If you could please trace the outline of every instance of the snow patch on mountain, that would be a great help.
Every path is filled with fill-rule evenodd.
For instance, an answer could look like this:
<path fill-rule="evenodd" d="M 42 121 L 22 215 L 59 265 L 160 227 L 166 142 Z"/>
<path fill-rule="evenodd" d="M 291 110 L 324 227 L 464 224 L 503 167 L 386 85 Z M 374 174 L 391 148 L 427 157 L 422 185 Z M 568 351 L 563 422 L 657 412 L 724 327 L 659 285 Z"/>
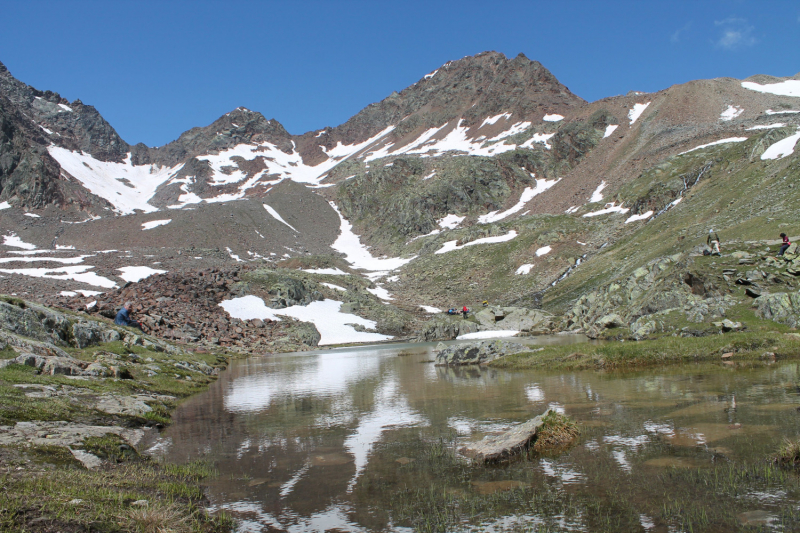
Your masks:
<path fill-rule="evenodd" d="M 606 214 L 614 213 L 618 213 L 623 214 L 627 213 L 630 209 L 622 207 L 622 203 L 618 206 L 613 202 L 606 204 L 604 209 L 584 214 L 583 217 L 593 217 Z"/>
<path fill-rule="evenodd" d="M 470 127 L 463 126 L 464 119 L 460 119 L 455 127 L 449 123 L 426 130 L 415 139 L 401 146 L 397 146 L 393 143 L 386 143 L 367 153 L 363 161 L 368 162 L 386 157 L 407 154 L 421 155 L 423 157 L 437 157 L 450 152 L 460 152 L 467 155 L 480 156 L 493 156 L 519 148 L 533 148 L 533 143 L 543 143 L 547 149 L 551 148 L 547 142 L 554 134 L 535 133 L 531 139 L 520 145 L 508 144 L 499 141 L 524 132 L 531 127 L 531 123 L 526 121 L 513 124 L 509 126 L 503 131 L 488 140 L 483 136 L 474 139 L 469 136 Z M 491 125 L 503 118 L 507 119 L 511 116 L 510 112 L 486 118 L 479 128 L 485 125 Z M 444 131 L 448 132 L 442 137 Z"/>
<path fill-rule="evenodd" d="M 120 214 L 131 214 L 137 209 L 147 212 L 156 212 L 157 208 L 149 204 L 148 200 L 154 195 L 158 187 L 184 166 L 168 167 L 159 167 L 152 165 L 144 165 L 136 166 L 130 163 L 130 153 L 122 163 L 100 161 L 87 154 L 72 151 L 50 144 L 48 151 L 64 170 L 75 178 L 92 193 L 108 201 Z"/>
<path fill-rule="evenodd" d="M 454 229 L 467 217 L 463 216 L 460 217 L 454 214 L 448 214 L 448 215 L 436 221 L 441 228 L 449 229 Z"/>
<path fill-rule="evenodd" d="M 32 250 L 36 249 L 36 245 L 22 241 L 17 235 L 16 233 L 12 232 L 7 235 L 3 236 L 3 244 L 6 246 L 25 249 L 26 250 Z"/>
<path fill-rule="evenodd" d="M 436 157 L 452 151 L 459 152 L 464 152 L 469 155 L 475 155 L 488 156 L 495 155 L 515 149 L 515 145 L 508 145 L 497 143 L 484 148 L 483 143 L 470 140 L 467 133 L 469 128 L 462 126 L 463 120 L 462 118 L 456 127 L 449 132 L 444 138 L 425 143 L 417 148 L 408 151 L 402 150 L 406 153 L 413 154 L 419 154 L 431 157 Z M 446 125 L 439 129 L 443 129 Z"/>
<path fill-rule="evenodd" d="M 331 167 L 368 147 L 387 135 L 396 128 L 393 125 L 386 128 L 374 136 L 361 143 L 350 145 L 344 145 L 340 142 L 337 143 L 337 146 L 329 150 L 324 147 L 320 147 L 329 157 L 337 160 Z M 321 173 L 316 175 L 319 176 L 323 174 Z M 309 167 L 313 169 L 318 167 Z M 320 165 L 326 165 L 324 163 Z"/>
<path fill-rule="evenodd" d="M 744 109 L 740 107 L 729 105 L 720 115 L 720 120 L 725 121 L 730 121 L 739 116 L 743 113 Z"/>
<path fill-rule="evenodd" d="M 784 123 L 772 123 L 774 124 L 762 125 L 758 125 L 747 128 L 746 127 L 746 131 L 758 130 L 767 129 L 772 129 L 777 128 L 784 127 L 787 125 Z"/>
<path fill-rule="evenodd" d="M 547 150 L 551 149 L 552 147 L 548 142 L 549 139 L 553 137 L 555 133 L 546 134 L 540 133 L 535 133 L 531 138 L 519 146 L 521 148 L 525 148 L 532 149 L 534 143 L 539 143 L 544 145 Z"/>
<path fill-rule="evenodd" d="M 0 269 L 0 273 L 17 274 L 34 277 L 47 278 L 61 280 L 73 280 L 95 286 L 107 288 L 114 288 L 118 286 L 115 282 L 88 270 L 94 268 L 92 265 L 78 265 L 74 266 L 67 266 L 56 268 L 35 268 L 13 269 Z"/>
<path fill-rule="evenodd" d="M 603 137 L 604 138 L 606 138 L 610 136 L 618 127 L 618 125 L 608 125 L 605 130 Z"/>
<path fill-rule="evenodd" d="M 207 155 L 196 157 L 200 161 L 208 161 L 214 172 L 211 179 L 211 185 L 223 185 L 240 182 L 246 178 L 246 174 L 237 168 L 233 160 L 236 157 L 240 157 L 246 160 L 254 159 L 254 152 L 257 147 L 247 144 L 241 144 L 220 152 L 215 155 Z M 267 157 L 273 157 L 272 153 Z M 268 145 L 272 148 L 276 147 Z M 286 154 L 276 150 L 285 155 Z"/>
<path fill-rule="evenodd" d="M 641 214 L 635 215 L 631 215 L 627 220 L 626 218 L 625 224 L 641 220 L 643 220 L 647 219 L 653 215 L 653 212 L 654 211 L 650 210 L 646 212 Z"/>
<path fill-rule="evenodd" d="M 172 219 L 164 219 L 160 220 L 155 220 L 147 222 L 141 224 L 143 230 L 149 230 L 159 226 L 165 225 L 170 223 Z"/>
<path fill-rule="evenodd" d="M 296 182 L 317 185 L 323 176 L 334 166 L 368 147 L 393 130 L 395 126 L 390 126 L 366 141 L 352 145 L 339 144 L 330 150 L 323 149 L 328 156 L 327 160 L 315 166 L 306 165 L 297 151 L 293 150 L 288 154 L 269 143 L 259 144 L 241 144 L 215 154 L 198 155 L 197 160 L 208 162 L 213 172 L 210 184 L 216 186 L 234 184 L 240 184 L 238 191 L 203 199 L 188 190 L 195 176 L 176 179 L 171 183 L 180 183 L 182 192 L 177 203 L 169 208 L 182 208 L 189 204 L 226 202 L 243 198 L 248 190 L 258 185 L 269 177 L 271 181 L 289 179 Z M 65 171 L 77 179 L 92 193 L 110 202 L 120 214 L 130 214 L 138 209 L 149 213 L 158 209 L 148 203 L 159 187 L 168 182 L 184 166 L 158 167 L 151 165 L 132 165 L 130 155 L 121 163 L 99 161 L 90 155 L 51 145 L 48 150 Z M 267 168 L 249 178 L 239 167 L 238 161 L 252 161 L 260 157 Z"/>
<path fill-rule="evenodd" d="M 417 257 L 407 258 L 377 258 L 372 256 L 365 245 L 361 243 L 359 238 L 352 230 L 352 226 L 341 214 L 335 203 L 328 202 L 340 218 L 340 234 L 337 239 L 331 246 L 335 250 L 345 255 L 345 259 L 355 268 L 371 271 L 389 271 L 397 269 L 413 260 Z"/>
<path fill-rule="evenodd" d="M 760 84 L 752 82 L 742 82 L 741 85 L 744 88 L 762 93 L 766 93 L 784 96 L 800 97 L 800 80 L 787 80 L 772 84 Z"/>
<path fill-rule="evenodd" d="M 440 249 L 435 252 L 435 254 L 441 254 L 471 246 L 482 244 L 489 244 L 505 242 L 512 240 L 517 236 L 516 230 L 512 230 L 505 235 L 481 238 L 464 244 L 460 246 L 458 245 L 456 240 L 446 242 Z"/>
<path fill-rule="evenodd" d="M 377 297 L 382 300 L 388 301 L 395 300 L 386 289 L 379 285 L 374 288 L 367 288 L 366 290 Z"/>
<path fill-rule="evenodd" d="M 317 269 L 303 269 L 304 272 L 327 275 L 350 275 L 338 268 L 319 268 Z"/>
<path fill-rule="evenodd" d="M 564 119 L 564 116 L 557 114 L 548 114 L 544 115 L 543 120 L 549 122 L 556 122 L 560 121 Z"/>
<path fill-rule="evenodd" d="M 530 122 L 520 122 L 514 124 L 507 130 L 488 140 L 490 142 L 498 141 L 503 139 L 523 132 L 529 128 L 533 124 Z"/>
<path fill-rule="evenodd" d="M 783 139 L 771 145 L 761 156 L 761 160 L 772 160 L 786 157 L 792 154 L 798 141 L 800 140 L 800 127 L 797 132 L 793 135 Z"/>
<path fill-rule="evenodd" d="M 271 216 L 291 229 L 297 233 L 301 233 L 282 218 L 278 212 L 267 204 L 263 204 L 264 207 Z"/>
<path fill-rule="evenodd" d="M 549 189 L 559 182 L 561 178 L 555 180 L 535 179 L 536 187 L 526 187 L 520 196 L 520 200 L 512 207 L 502 212 L 494 211 L 478 217 L 478 223 L 483 224 L 496 222 L 522 210 L 526 204 L 538 195 Z"/>
<path fill-rule="evenodd" d="M 769 109 L 765 111 L 765 114 L 769 115 L 784 114 L 796 114 L 800 113 L 800 110 L 780 110 L 776 111 Z"/>
<path fill-rule="evenodd" d="M 26 256 L 21 256 L 0 258 L 0 264 L 12 262 L 34 262 L 38 261 L 53 262 L 57 262 L 63 264 L 79 264 L 83 262 L 84 258 L 88 257 L 92 257 L 92 255 L 82 255 L 75 257 L 55 257 L 39 256 L 37 255 L 32 257 Z M 40 251 L 37 251 L 33 253 L 40 252 Z M 40 250 L 46 252 L 45 250 Z"/>
<path fill-rule="evenodd" d="M 534 265 L 532 264 L 523 264 L 515 271 L 515 275 L 525 275 L 529 274 Z"/>
<path fill-rule="evenodd" d="M 502 118 L 510 119 L 512 113 L 505 113 L 494 116 L 488 117 L 484 120 L 479 128 L 480 128 L 486 125 L 492 125 Z"/>
<path fill-rule="evenodd" d="M 694 151 L 703 149 L 709 147 L 729 143 L 736 143 L 746 141 L 749 137 L 734 137 L 730 138 L 727 138 L 716 141 L 695 147 L 677 155 L 683 155 Z"/>
<path fill-rule="evenodd" d="M 116 269 L 123 273 L 118 276 L 128 282 L 137 282 L 152 275 L 166 273 L 166 270 L 153 269 L 146 266 L 127 266 Z"/>
<path fill-rule="evenodd" d="M 538 258 L 545 255 L 552 251 L 552 247 L 548 245 L 540 248 L 536 250 L 535 254 Z"/>
<path fill-rule="evenodd" d="M 354 329 L 352 325 L 359 325 L 371 330 L 376 327 L 376 322 L 362 318 L 356 315 L 341 312 L 342 302 L 328 299 L 312 302 L 306 306 L 292 306 L 281 309 L 270 309 L 261 298 L 251 295 L 242 297 L 224 301 L 219 304 L 231 317 L 243 320 L 262 319 L 281 321 L 283 317 L 291 317 L 301 321 L 313 323 L 321 335 L 319 345 L 325 345 L 358 342 L 374 342 L 391 339 L 391 337 L 377 333 L 359 332 Z"/>
<path fill-rule="evenodd" d="M 606 182 L 603 180 L 597 187 L 593 192 L 589 200 L 590 203 L 600 202 L 603 198 L 602 192 L 607 186 Z"/>
<path fill-rule="evenodd" d="M 180 188 L 183 192 L 178 199 L 178 203 L 173 205 L 167 206 L 168 209 L 180 209 L 188 205 L 202 203 L 204 200 L 200 197 L 194 193 L 187 190 L 188 180 L 187 177 L 187 181 L 182 184 Z M 173 180 L 173 183 L 182 181 L 180 180 Z"/>
<path fill-rule="evenodd" d="M 634 104 L 633 108 L 629 110 L 628 117 L 630 120 L 630 125 L 633 125 L 642 114 L 645 110 L 650 104 L 652 102 L 648 102 L 643 104 L 638 103 Z"/>

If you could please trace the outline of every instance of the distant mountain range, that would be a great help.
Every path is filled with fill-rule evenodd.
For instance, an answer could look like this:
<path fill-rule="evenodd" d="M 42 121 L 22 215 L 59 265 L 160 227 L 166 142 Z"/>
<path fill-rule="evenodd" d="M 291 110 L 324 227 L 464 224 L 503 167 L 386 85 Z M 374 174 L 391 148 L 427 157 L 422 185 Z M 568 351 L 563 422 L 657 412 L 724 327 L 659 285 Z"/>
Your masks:
<path fill-rule="evenodd" d="M 635 247 L 656 225 L 672 228 L 668 238 L 689 238 L 661 251 L 677 250 L 702 237 L 709 227 L 742 235 L 787 215 L 799 161 L 795 150 L 800 124 L 800 77 L 780 78 L 758 75 L 743 81 L 729 78 L 693 81 L 652 93 L 633 92 L 588 103 L 575 95 L 539 63 L 520 55 L 512 59 L 493 51 L 445 63 L 407 88 L 365 108 L 342 125 L 291 136 L 278 121 L 241 107 L 160 147 L 127 144 L 92 106 L 25 85 L 0 64 L 0 221 L 7 243 L 23 242 L 39 248 L 74 247 L 85 252 L 125 249 L 128 256 L 97 255 L 92 261 L 111 278 L 121 265 L 148 260 L 172 271 L 187 268 L 189 254 L 202 264 L 249 261 L 322 268 L 358 269 L 388 254 L 400 261 L 385 269 L 383 283 L 397 299 L 390 305 L 416 309 L 462 298 L 539 305 L 543 293 L 562 311 L 588 287 L 555 286 L 564 276 L 593 271 L 597 282 L 634 270 L 650 248 Z M 744 183 L 767 183 L 789 177 L 773 188 L 748 189 L 749 206 L 739 206 L 737 197 L 719 203 Z M 53 291 L 79 279 L 27 273 L 50 283 L 34 290 Z M 626 246 L 636 251 L 609 265 L 593 259 Z M 6 271 L 22 275 L 21 264 Z"/>
<path fill-rule="evenodd" d="M 70 102 L 52 91 L 39 91 L 17 80 L 0 63 L 0 119 L 2 123 L 0 198 L 20 207 L 73 206 L 99 214 L 101 206 L 122 214 L 258 196 L 279 182 L 286 179 L 316 187 L 334 184 L 344 161 L 370 162 L 397 157 L 435 158 L 447 155 L 495 156 L 521 148 L 555 159 L 543 178 L 560 177 L 566 181 L 547 195 L 561 201 L 536 201 L 534 212 L 581 203 L 580 193 L 604 183 L 606 195 L 655 158 L 688 148 L 705 140 L 737 135 L 749 125 L 766 125 L 773 113 L 798 107 L 794 99 L 799 81 L 756 76 L 744 84 L 731 78 L 692 82 L 650 94 L 634 92 L 589 103 L 574 95 L 545 68 L 521 54 L 512 60 L 493 51 L 445 64 L 406 89 L 364 109 L 341 126 L 291 136 L 278 121 L 241 107 L 229 112 L 207 127 L 194 127 L 169 144 L 157 148 L 127 144 L 94 108 L 79 101 Z"/>

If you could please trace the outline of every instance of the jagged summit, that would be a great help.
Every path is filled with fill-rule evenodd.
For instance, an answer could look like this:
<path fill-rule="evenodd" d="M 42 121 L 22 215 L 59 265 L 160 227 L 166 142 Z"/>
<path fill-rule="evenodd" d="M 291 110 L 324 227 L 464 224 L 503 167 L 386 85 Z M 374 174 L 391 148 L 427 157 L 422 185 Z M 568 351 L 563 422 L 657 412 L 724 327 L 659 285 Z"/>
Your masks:
<path fill-rule="evenodd" d="M 487 117 L 503 113 L 511 113 L 517 120 L 540 119 L 546 114 L 563 112 L 571 106 L 585 104 L 584 100 L 573 94 L 562 84 L 539 62 L 530 60 L 522 54 L 510 60 L 502 53 L 490 51 L 448 62 L 407 88 L 367 107 L 335 130 L 338 140 L 346 144 L 370 137 L 390 125 L 404 123 L 397 135 L 418 127 L 425 128 L 435 127 L 455 118 L 464 118 L 467 125 L 474 125 Z"/>
<path fill-rule="evenodd" d="M 262 195 L 283 179 L 322 188 L 336 185 L 383 159 L 387 167 L 402 155 L 418 160 L 423 176 L 444 175 L 437 162 L 465 156 L 493 158 L 505 153 L 524 161 L 512 171 L 506 168 L 490 198 L 480 200 L 481 209 L 500 209 L 507 196 L 535 180 L 550 184 L 570 175 L 575 178 L 561 181 L 558 194 L 539 194 L 537 212 L 562 211 L 585 202 L 587 186 L 593 189 L 604 183 L 617 187 L 649 161 L 700 137 L 734 136 L 737 117 L 756 119 L 761 113 L 791 111 L 795 105 L 780 94 L 765 94 L 732 79 L 698 81 L 654 93 L 634 93 L 589 104 L 576 95 L 539 62 L 520 54 L 512 59 L 492 50 L 446 63 L 409 86 L 365 108 L 343 124 L 293 137 L 279 122 L 240 105 L 206 126 L 192 128 L 162 147 L 131 146 L 122 139 L 94 108 L 79 101 L 69 102 L 53 91 L 39 91 L 15 79 L 7 70 L 0 71 L 0 96 L 8 102 L 1 111 L 18 125 L 13 152 L 15 161 L 42 161 L 37 172 L 17 164 L 15 178 L 1 183 L 0 200 L 11 199 L 28 207 L 67 202 L 74 194 L 61 191 L 65 187 L 89 191 L 79 201 L 80 206 L 123 213 L 228 201 Z M 438 208 L 426 207 L 427 213 L 409 233 L 432 227 Z M 648 146 L 647 158 L 629 156 L 627 150 L 639 150 L 638 146 Z M 638 145 L 640 131 L 659 143 Z M 766 83 L 786 79 L 756 76 L 749 79 Z M 468 194 L 454 193 L 467 205 L 474 199 Z M 39 159 L 26 157 L 29 152 L 39 154 Z M 649 117 L 658 117 L 651 129 Z M 598 146 L 592 157 L 581 163 Z"/>
<path fill-rule="evenodd" d="M 292 149 L 291 136 L 277 120 L 265 118 L 262 114 L 243 107 L 238 107 L 204 127 L 195 127 L 181 134 L 179 138 L 161 147 L 152 149 L 146 155 L 141 153 L 139 161 L 172 166 L 186 159 L 209 153 L 223 151 L 241 144 L 259 144 L 268 143 L 277 146 L 279 150 L 289 153 Z"/>

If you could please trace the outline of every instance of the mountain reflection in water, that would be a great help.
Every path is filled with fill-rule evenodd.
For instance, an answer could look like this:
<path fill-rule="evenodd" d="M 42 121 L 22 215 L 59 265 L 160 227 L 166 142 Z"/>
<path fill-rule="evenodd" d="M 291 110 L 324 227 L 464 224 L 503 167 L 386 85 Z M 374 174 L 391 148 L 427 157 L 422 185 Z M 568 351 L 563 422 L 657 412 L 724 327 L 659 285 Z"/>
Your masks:
<path fill-rule="evenodd" d="M 398 509 L 398 495 L 436 485 L 452 498 L 503 498 L 507 492 L 555 490 L 567 501 L 589 501 L 621 486 L 643 484 L 658 472 L 697 471 L 714 467 L 720 461 L 750 460 L 774 452 L 783 436 L 795 436 L 798 418 L 797 363 L 758 365 L 751 368 L 692 365 L 632 372 L 513 372 L 482 367 L 434 367 L 433 344 L 364 347 L 250 358 L 232 363 L 210 390 L 183 403 L 174 415 L 174 423 L 155 447 L 170 460 L 180 462 L 203 458 L 216 462 L 220 475 L 209 483 L 213 508 L 230 510 L 240 521 L 239 531 L 405 531 L 417 525 Z M 433 463 L 431 447 L 440 444 L 447 450 L 530 419 L 550 406 L 576 419 L 582 431 L 580 442 L 563 453 L 490 468 L 470 468 L 451 456 L 440 465 Z M 597 528 L 591 507 L 519 509 L 511 504 L 463 521 L 460 530 L 499 531 L 538 524 L 545 530 Z M 628 517 L 636 528 L 665 527 L 661 503 L 641 492 L 632 495 Z M 770 498 L 752 496 L 753 505 L 742 512 L 796 503 L 788 493 L 761 486 L 751 494 L 770 494 Z M 432 469 L 461 472 L 452 480 L 434 476 Z M 538 341 L 569 342 L 575 339 L 551 338 Z"/>

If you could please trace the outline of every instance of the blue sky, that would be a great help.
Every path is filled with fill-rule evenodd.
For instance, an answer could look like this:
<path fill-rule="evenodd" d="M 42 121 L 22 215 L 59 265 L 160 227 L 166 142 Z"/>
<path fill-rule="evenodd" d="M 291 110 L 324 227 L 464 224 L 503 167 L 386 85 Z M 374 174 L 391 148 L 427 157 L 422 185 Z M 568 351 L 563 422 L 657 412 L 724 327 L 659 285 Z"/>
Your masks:
<path fill-rule="evenodd" d="M 758 73 L 789 77 L 800 72 L 800 3 L 793 1 L 708 0 L 636 1 L 406 1 L 402 2 L 316 1 L 97 1 L 0 0 L 4 31 L 0 32 L 0 59 L 15 77 L 37 88 L 94 105 L 128 143 L 143 142 L 152 146 L 165 144 L 193 126 L 205 126 L 240 104 L 279 121 L 293 134 L 341 124 L 364 107 L 412 84 L 447 61 L 493 49 L 513 58 L 520 52 L 542 63 L 576 94 L 590 101 L 631 91 L 654 91 L 691 80 L 726 76 L 742 78 Z"/>

